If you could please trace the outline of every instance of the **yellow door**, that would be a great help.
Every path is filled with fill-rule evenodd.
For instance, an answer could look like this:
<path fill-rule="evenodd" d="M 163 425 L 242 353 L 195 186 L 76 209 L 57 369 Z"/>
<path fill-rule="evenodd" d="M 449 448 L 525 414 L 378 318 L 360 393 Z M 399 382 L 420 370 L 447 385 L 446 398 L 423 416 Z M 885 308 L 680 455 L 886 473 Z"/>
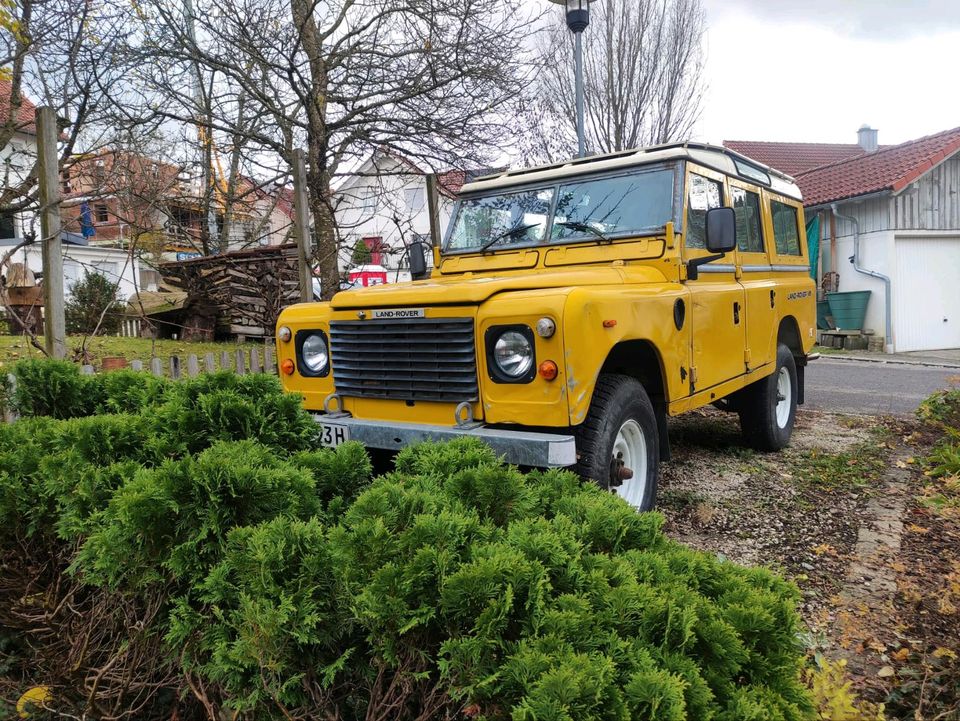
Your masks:
<path fill-rule="evenodd" d="M 759 189 L 731 178 L 728 182 L 731 202 L 736 214 L 737 248 L 738 263 L 741 271 L 740 278 L 745 294 L 746 367 L 748 372 L 762 367 L 775 360 L 776 310 L 779 299 L 773 271 L 767 251 L 766 234 Z"/>
<path fill-rule="evenodd" d="M 737 278 L 735 253 L 730 253 L 725 258 L 700 266 L 697 280 L 688 279 L 686 283 L 691 293 L 689 314 L 691 325 L 693 367 L 691 371 L 690 393 L 698 392 L 744 374 L 745 322 L 745 292 Z M 685 261 L 711 254 L 705 248 L 705 222 L 707 210 L 723 206 L 724 188 L 724 175 L 692 165 L 687 174 L 687 210 L 683 236 Z"/>

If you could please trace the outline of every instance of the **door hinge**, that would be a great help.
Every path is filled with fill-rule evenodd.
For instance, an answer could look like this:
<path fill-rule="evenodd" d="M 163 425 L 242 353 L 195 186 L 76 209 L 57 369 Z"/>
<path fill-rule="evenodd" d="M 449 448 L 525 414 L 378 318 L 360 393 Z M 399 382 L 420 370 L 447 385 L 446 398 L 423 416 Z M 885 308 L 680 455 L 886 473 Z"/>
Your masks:
<path fill-rule="evenodd" d="M 744 350 L 744 363 L 748 371 L 749 369 L 752 358 L 751 354 L 751 350 L 749 348 Z"/>
<path fill-rule="evenodd" d="M 697 380 L 697 371 L 696 367 L 691 367 L 689 370 L 689 374 L 690 394 L 694 394 Z"/>

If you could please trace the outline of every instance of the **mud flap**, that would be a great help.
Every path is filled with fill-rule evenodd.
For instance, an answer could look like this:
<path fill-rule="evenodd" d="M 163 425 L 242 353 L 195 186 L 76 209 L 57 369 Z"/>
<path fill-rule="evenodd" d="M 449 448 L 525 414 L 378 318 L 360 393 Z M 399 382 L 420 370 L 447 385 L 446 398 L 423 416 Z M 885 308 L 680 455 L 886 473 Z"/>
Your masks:
<path fill-rule="evenodd" d="M 671 460 L 671 453 L 667 425 L 667 421 L 666 404 L 661 402 L 655 405 L 655 413 L 657 426 L 659 445 L 659 457 L 661 462 Z"/>

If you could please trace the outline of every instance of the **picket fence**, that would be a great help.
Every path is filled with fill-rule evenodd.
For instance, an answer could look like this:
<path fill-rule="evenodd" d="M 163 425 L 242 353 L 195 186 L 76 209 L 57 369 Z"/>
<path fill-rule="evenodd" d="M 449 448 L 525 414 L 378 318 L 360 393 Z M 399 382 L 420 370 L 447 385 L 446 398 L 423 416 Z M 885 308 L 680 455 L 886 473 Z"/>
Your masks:
<path fill-rule="evenodd" d="M 196 354 L 190 354 L 183 357 L 175 355 L 170 357 L 166 362 L 160 358 L 152 358 L 148 363 L 138 360 L 131 361 L 128 366 L 131 370 L 138 371 L 148 370 L 156 376 L 165 376 L 175 380 L 184 377 L 196 377 L 202 372 L 214 372 L 218 370 L 228 370 L 242 375 L 249 373 L 277 373 L 275 350 L 272 345 L 264 345 L 263 349 L 255 347 L 248 349 L 238 349 L 233 352 L 223 351 L 218 354 L 208 352 L 201 357 Z M 99 371 L 92 365 L 82 365 L 81 372 L 85 374 L 93 374 Z"/>

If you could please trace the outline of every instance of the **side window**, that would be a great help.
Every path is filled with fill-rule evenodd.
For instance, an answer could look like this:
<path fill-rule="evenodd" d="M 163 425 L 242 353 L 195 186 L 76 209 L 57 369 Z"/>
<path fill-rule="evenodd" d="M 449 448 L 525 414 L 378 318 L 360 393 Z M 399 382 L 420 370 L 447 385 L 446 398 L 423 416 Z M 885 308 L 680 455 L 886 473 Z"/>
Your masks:
<path fill-rule="evenodd" d="M 802 255 L 799 238 L 797 208 L 787 205 L 778 201 L 771 200 L 771 209 L 776 250 L 779 255 Z"/>
<path fill-rule="evenodd" d="M 705 239 L 706 212 L 710 209 L 722 206 L 722 184 L 699 175 L 691 174 L 689 192 L 687 216 L 687 232 L 685 242 L 687 249 L 702 249 L 706 248 Z"/>
<path fill-rule="evenodd" d="M 735 186 L 731 186 L 731 194 L 736 217 L 736 232 L 738 249 L 742 252 L 764 252 L 764 246 L 761 228 L 760 200 L 758 194 Z"/>

